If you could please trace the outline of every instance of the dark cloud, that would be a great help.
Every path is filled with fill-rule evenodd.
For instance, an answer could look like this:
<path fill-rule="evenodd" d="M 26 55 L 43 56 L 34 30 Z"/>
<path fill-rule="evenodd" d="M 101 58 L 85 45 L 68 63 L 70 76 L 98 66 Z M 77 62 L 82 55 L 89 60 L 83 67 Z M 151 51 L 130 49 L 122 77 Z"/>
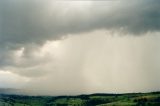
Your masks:
<path fill-rule="evenodd" d="M 81 33 L 96 30 L 103 29 L 110 30 L 122 30 L 129 33 L 134 33 L 134 35 L 140 35 L 140 33 L 144 33 L 150 31 L 159 31 L 160 27 L 160 5 L 159 7 L 160 2 L 156 0 L 143 0 L 137 1 L 139 0 L 130 1 L 126 0 L 106 1 L 95 1 L 88 4 L 84 1 L 85 3 L 80 5 L 73 1 L 59 1 L 61 2 L 46 0 L 48 1 L 36 0 L 21 1 L 19 0 L 1 0 L 0 3 L 0 61 L 0 66 L 3 67 L 13 65 L 17 65 L 14 61 L 14 52 L 19 49 L 23 47 L 25 48 L 23 52 L 23 58 L 27 59 L 27 61 L 24 59 L 23 63 L 26 63 L 18 66 L 26 66 L 24 67 L 30 66 L 30 62 L 33 65 L 43 62 L 45 60 L 38 57 L 39 59 L 32 55 L 33 51 L 38 51 L 40 45 L 44 44 L 47 40 L 56 40 L 61 38 L 69 34 Z"/>
<path fill-rule="evenodd" d="M 159 88 L 156 83 L 158 83 L 159 74 L 158 70 L 160 69 L 158 64 L 160 60 L 158 55 L 160 50 L 158 44 L 159 46 L 160 18 L 160 1 L 154 0 L 125 0 L 103 1 L 82 1 L 68 1 L 38 0 L 27 0 L 23 1 L 19 0 L 1 0 L 0 3 L 0 69 L 5 73 L 7 72 L 16 74 L 20 77 L 26 77 L 30 79 L 28 83 L 29 89 L 35 88 L 35 89 L 39 88 L 43 91 L 50 92 L 58 91 L 57 93 L 61 94 L 69 92 L 89 92 L 90 90 L 94 92 L 98 90 L 105 92 L 104 88 L 111 92 L 115 87 L 121 92 L 124 87 L 127 92 L 129 82 L 132 83 L 132 79 L 137 78 L 129 91 L 138 91 L 142 88 L 148 88 L 150 91 L 150 87 L 153 83 L 155 89 Z M 42 82 L 47 86 L 42 87 Z M 127 36 L 122 37 L 123 33 Z M 117 36 L 108 36 L 114 34 Z M 134 36 L 139 36 L 139 39 Z M 149 84 L 147 79 L 150 79 Z M 147 36 L 140 36 L 145 34 Z M 151 79 L 156 76 L 154 80 Z M 58 47 L 56 46 L 58 41 Z M 67 86 L 68 90 L 65 90 Z"/>
<path fill-rule="evenodd" d="M 108 2 L 102 2 L 95 1 L 91 5 L 82 7 L 79 8 L 86 8 L 85 10 L 74 7 L 70 7 L 76 4 L 68 5 L 72 3 L 71 1 L 66 1 L 69 3 L 63 3 L 51 1 L 31 0 L 27 1 L 13 0 L 2 0 L 0 3 L 1 12 L 0 10 L 0 20 L 1 24 L 0 29 L 0 41 L 1 45 L 13 43 L 14 44 L 38 43 L 42 43 L 47 40 L 60 38 L 64 35 L 72 33 L 80 33 L 100 29 L 124 29 L 129 32 L 134 33 L 144 32 L 151 31 L 156 31 L 160 29 L 160 8 L 159 6 L 160 2 L 156 0 L 133 0 L 135 1 L 121 0 L 116 1 L 113 3 L 107 4 Z M 95 5 L 99 2 L 99 5 Z"/>

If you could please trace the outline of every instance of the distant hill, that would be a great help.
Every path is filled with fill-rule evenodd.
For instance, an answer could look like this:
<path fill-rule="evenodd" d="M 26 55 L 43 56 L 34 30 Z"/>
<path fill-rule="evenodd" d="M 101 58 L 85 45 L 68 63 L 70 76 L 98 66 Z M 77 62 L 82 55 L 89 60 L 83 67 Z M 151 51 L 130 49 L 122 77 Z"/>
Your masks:
<path fill-rule="evenodd" d="M 24 92 L 24 90 L 19 89 L 7 88 L 0 88 L 0 94 L 23 94 Z"/>

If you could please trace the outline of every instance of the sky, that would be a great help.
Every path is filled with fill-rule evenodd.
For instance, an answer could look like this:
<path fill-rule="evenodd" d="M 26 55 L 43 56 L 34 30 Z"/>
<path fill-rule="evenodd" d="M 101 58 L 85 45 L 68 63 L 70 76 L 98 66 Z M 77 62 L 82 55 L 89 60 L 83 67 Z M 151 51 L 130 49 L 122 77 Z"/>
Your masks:
<path fill-rule="evenodd" d="M 100 1 L 94 0 L 17 0 L 1 0 L 0 3 L 0 88 L 10 88 L 23 89 L 30 95 L 70 95 L 94 93 L 115 93 L 138 92 L 160 91 L 160 86 L 159 80 L 160 74 L 160 27 L 160 1 L 156 0 L 104 0 Z"/>

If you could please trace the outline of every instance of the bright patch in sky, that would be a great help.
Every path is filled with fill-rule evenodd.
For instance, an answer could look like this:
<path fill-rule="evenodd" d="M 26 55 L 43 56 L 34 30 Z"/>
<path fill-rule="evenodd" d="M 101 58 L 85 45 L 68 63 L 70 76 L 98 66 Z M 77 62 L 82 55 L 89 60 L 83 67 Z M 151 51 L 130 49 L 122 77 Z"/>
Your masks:
<path fill-rule="evenodd" d="M 0 80 L 0 87 L 5 88 L 17 88 L 24 87 L 27 83 L 27 81 L 28 83 L 30 79 L 29 78 L 20 76 L 16 74 L 9 72 L 11 71 L 6 71 L 0 70 L 0 77 L 1 75 Z"/>

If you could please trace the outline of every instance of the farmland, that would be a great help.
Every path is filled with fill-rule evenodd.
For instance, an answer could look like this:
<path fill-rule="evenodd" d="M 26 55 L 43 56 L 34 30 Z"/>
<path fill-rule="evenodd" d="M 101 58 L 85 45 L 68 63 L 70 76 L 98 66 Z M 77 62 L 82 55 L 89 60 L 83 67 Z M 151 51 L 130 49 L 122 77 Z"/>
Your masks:
<path fill-rule="evenodd" d="M 0 97 L 0 106 L 160 106 L 160 92 L 153 92 L 151 93 L 137 93 L 119 94 L 94 94 L 86 95 L 68 96 L 31 96 L 19 95 L 1 94 Z"/>

